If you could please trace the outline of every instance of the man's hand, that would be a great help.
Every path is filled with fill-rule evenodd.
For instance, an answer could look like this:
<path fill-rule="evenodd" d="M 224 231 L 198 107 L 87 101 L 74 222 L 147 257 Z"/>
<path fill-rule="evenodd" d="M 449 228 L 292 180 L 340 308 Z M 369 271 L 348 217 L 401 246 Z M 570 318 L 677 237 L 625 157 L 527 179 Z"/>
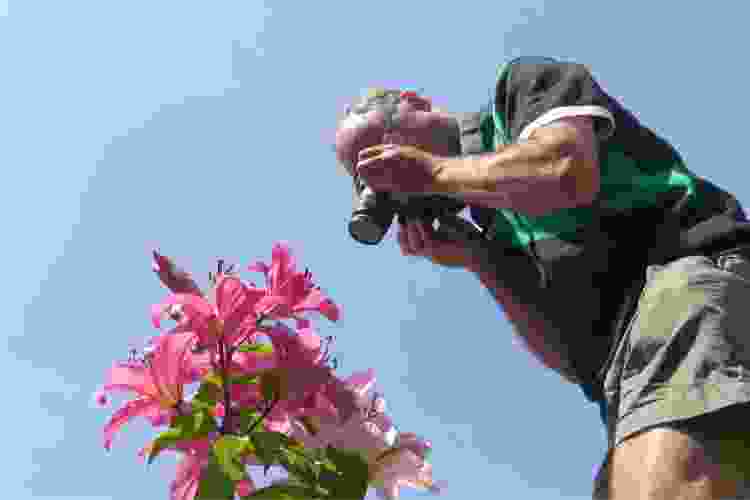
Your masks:
<path fill-rule="evenodd" d="M 376 191 L 383 191 L 405 193 L 434 194 L 436 190 L 435 180 L 438 169 L 439 157 L 412 146 L 392 144 L 381 144 L 364 149 L 359 153 L 356 171 L 363 181 Z"/>
<path fill-rule="evenodd" d="M 398 240 L 402 255 L 424 256 L 439 265 L 452 268 L 464 268 L 470 271 L 477 272 L 486 258 L 486 250 L 476 243 L 472 244 L 468 240 L 450 241 L 441 237 L 430 224 L 422 221 L 411 221 L 399 224 Z M 466 225 L 465 231 L 475 230 L 469 223 L 458 217 L 454 224 L 462 222 Z"/>

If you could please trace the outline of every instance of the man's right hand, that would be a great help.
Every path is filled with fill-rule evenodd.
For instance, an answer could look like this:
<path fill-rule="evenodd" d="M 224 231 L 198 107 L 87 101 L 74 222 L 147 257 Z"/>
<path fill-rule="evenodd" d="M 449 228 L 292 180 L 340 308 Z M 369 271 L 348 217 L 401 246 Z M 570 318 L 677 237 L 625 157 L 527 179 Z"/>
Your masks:
<path fill-rule="evenodd" d="M 441 266 L 452 268 L 464 268 L 470 271 L 477 272 L 485 258 L 483 249 L 476 241 L 472 243 L 467 240 L 452 241 L 440 235 L 440 232 L 435 230 L 431 224 L 421 221 L 413 220 L 399 223 L 398 240 L 402 255 L 422 256 Z M 457 218 L 463 229 L 467 231 L 475 230 L 471 224 L 462 219 Z"/>

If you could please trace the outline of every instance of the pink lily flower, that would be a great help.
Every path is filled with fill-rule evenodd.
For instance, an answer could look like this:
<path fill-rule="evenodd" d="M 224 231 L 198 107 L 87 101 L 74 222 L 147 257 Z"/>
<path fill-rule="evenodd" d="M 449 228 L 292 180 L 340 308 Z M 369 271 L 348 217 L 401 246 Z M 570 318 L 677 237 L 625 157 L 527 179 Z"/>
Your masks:
<path fill-rule="evenodd" d="M 364 412 L 368 411 L 371 403 L 368 393 L 372 388 L 375 382 L 374 370 L 370 369 L 364 372 L 358 372 L 353 374 L 343 381 L 337 379 L 326 387 L 325 393 L 329 400 L 331 400 L 339 413 L 341 423 L 345 422 L 354 415 L 360 415 Z M 384 415 L 384 407 L 383 411 L 377 412 L 381 415 Z M 384 425 L 388 427 L 389 423 Z"/>
<path fill-rule="evenodd" d="M 127 422 L 137 416 L 143 416 L 158 422 L 165 412 L 171 415 L 183 400 L 183 385 L 190 376 L 184 372 L 184 358 L 192 343 L 193 337 L 188 333 L 163 336 L 157 340 L 148 364 L 132 363 L 118 363 L 110 371 L 107 383 L 102 391 L 125 390 L 135 392 L 139 397 L 128 402 L 114 413 L 104 430 L 104 447 L 110 449 L 112 440 L 117 431 Z"/>
<path fill-rule="evenodd" d="M 279 364 L 285 364 L 289 366 L 296 365 L 316 365 L 322 363 L 324 355 L 321 348 L 322 344 L 321 338 L 310 325 L 308 321 L 302 321 L 303 326 L 293 330 L 283 323 L 279 323 L 269 330 L 264 332 L 270 339 L 274 350 L 274 354 Z"/>
<path fill-rule="evenodd" d="M 321 415 L 305 414 L 305 425 L 300 424 L 302 420 L 298 418 L 292 430 L 292 436 L 304 443 L 306 447 L 316 448 L 331 445 L 338 448 L 355 449 L 361 451 L 372 461 L 393 444 L 395 429 L 389 417 L 384 414 L 384 402 L 381 397 L 373 409 L 365 395 L 375 382 L 373 369 L 366 372 L 355 373 L 344 381 L 339 383 L 345 389 L 337 391 L 337 403 L 343 401 L 346 406 L 353 405 L 354 411 L 347 409 L 351 415 L 345 419 L 332 418 Z"/>
<path fill-rule="evenodd" d="M 371 482 L 376 488 L 380 498 L 391 499 L 398 498 L 400 487 L 406 486 L 418 489 L 426 489 L 433 493 L 440 492 L 432 477 L 432 466 L 425 459 L 431 448 L 431 444 L 421 439 L 414 433 L 398 433 L 390 418 L 385 413 L 385 401 L 381 398 L 376 398 L 373 403 L 366 395 L 375 381 L 373 370 L 368 371 L 354 374 L 345 381 L 345 385 L 353 397 L 358 410 L 342 425 L 334 419 L 309 417 L 305 420 L 299 418 L 293 421 L 291 436 L 310 448 L 318 448 L 330 445 L 339 449 L 350 449 L 359 451 L 370 466 Z"/>
<path fill-rule="evenodd" d="M 274 348 L 275 368 L 283 375 L 284 398 L 279 401 L 268 416 L 267 428 L 286 433 L 291 431 L 291 419 L 298 415 L 317 413 L 329 415 L 332 405 L 323 398 L 322 393 L 328 385 L 336 381 L 330 368 L 324 362 L 324 357 L 321 348 L 321 339 L 309 326 L 297 330 L 296 334 L 285 325 L 280 324 L 266 333 L 270 338 Z"/>
<path fill-rule="evenodd" d="M 200 340 L 201 346 L 214 347 L 220 338 L 231 344 L 255 329 L 255 310 L 257 302 L 265 295 L 265 291 L 249 287 L 235 276 L 221 275 L 214 290 L 215 305 L 204 298 L 193 294 L 178 293 L 170 295 L 165 301 L 152 307 L 152 324 L 159 329 L 164 316 L 178 307 L 181 319 L 177 329 L 172 332 L 190 331 L 196 334 Z"/>
<path fill-rule="evenodd" d="M 295 262 L 290 248 L 285 243 L 275 243 L 272 252 L 272 262 L 270 266 L 262 262 L 258 262 L 248 267 L 250 271 L 262 272 L 266 279 L 266 295 L 257 305 L 258 312 L 263 313 L 272 318 L 283 318 L 294 317 L 308 311 L 316 311 L 332 321 L 337 321 L 340 316 L 339 308 L 312 283 L 312 275 L 307 271 L 302 273 L 296 271 Z"/>
<path fill-rule="evenodd" d="M 219 435 L 215 433 L 207 438 L 180 441 L 170 446 L 166 449 L 180 453 L 181 457 L 177 465 L 175 478 L 170 484 L 170 500 L 194 500 L 199 487 L 199 483 L 202 474 L 208 464 L 210 451 L 213 440 Z M 145 460 L 151 451 L 153 443 L 151 443 L 139 451 L 138 456 Z"/>
<path fill-rule="evenodd" d="M 194 500 L 198 492 L 201 476 L 208 464 L 209 460 L 209 453 L 211 444 L 209 440 L 205 439 L 188 441 L 178 444 L 177 449 L 183 452 L 182 457 L 177 466 L 175 478 L 170 485 L 170 500 Z"/>
<path fill-rule="evenodd" d="M 409 432 L 402 433 L 399 433 L 397 441 L 397 447 L 403 449 L 409 450 L 424 460 L 426 460 L 431 452 L 432 448 L 432 443 L 417 436 L 417 434 Z"/>
<path fill-rule="evenodd" d="M 433 480 L 432 473 L 432 465 L 426 461 L 432 447 L 431 443 L 410 432 L 408 433 L 399 433 L 394 446 L 385 453 L 378 457 L 371 467 L 371 481 L 377 488 L 379 497 L 390 500 L 398 498 L 400 487 L 405 486 L 417 489 L 427 490 L 433 493 L 439 493 L 442 487 Z"/>
<path fill-rule="evenodd" d="M 427 490 L 435 495 L 441 491 L 441 487 L 434 480 L 432 476 L 432 466 L 414 453 L 405 449 L 397 448 L 393 451 L 385 454 L 371 466 L 371 484 L 375 485 L 379 498 L 390 500 L 399 498 L 400 487 L 405 486 L 416 489 Z"/>
<path fill-rule="evenodd" d="M 284 394 L 264 420 L 264 426 L 269 430 L 288 433 L 291 427 L 290 419 L 296 415 L 319 410 L 316 405 L 322 403 L 322 408 L 329 409 L 324 415 L 330 415 L 331 404 L 324 401 L 320 393 L 334 378 L 330 368 L 324 362 L 320 338 L 309 326 L 296 332 L 280 323 L 262 333 L 270 338 L 273 349 L 271 353 L 249 352 L 235 352 L 232 361 L 231 373 L 244 375 L 261 374 L 265 372 L 272 371 L 282 378 L 281 383 Z M 263 399 L 258 385 L 233 385 L 231 389 L 233 400 L 241 406 L 259 406 Z"/>
<path fill-rule="evenodd" d="M 200 481 L 200 477 L 203 471 L 208 464 L 208 458 L 196 455 L 184 454 L 177 466 L 176 476 L 170 485 L 170 500 L 194 500 L 198 491 Z"/>

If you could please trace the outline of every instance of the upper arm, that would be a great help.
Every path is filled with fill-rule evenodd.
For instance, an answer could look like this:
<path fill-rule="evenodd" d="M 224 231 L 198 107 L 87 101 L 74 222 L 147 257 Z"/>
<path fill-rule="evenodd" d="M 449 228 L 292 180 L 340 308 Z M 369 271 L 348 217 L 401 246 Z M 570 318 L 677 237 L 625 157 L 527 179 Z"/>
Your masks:
<path fill-rule="evenodd" d="M 615 126 L 613 103 L 607 94 L 603 91 L 585 66 L 578 64 L 557 61 L 553 59 L 536 57 L 518 58 L 507 66 L 498 81 L 495 96 L 495 109 L 504 126 L 507 139 L 513 142 L 529 138 L 534 130 L 563 118 L 586 116 L 592 120 L 597 139 L 606 140 L 613 133 Z"/>
<path fill-rule="evenodd" d="M 600 186 L 600 172 L 598 158 L 598 140 L 596 134 L 594 120 L 587 116 L 572 116 L 558 119 L 552 122 L 534 129 L 527 138 L 548 145 L 559 157 L 570 160 L 565 164 L 569 167 L 564 171 L 562 179 L 563 187 L 576 200 L 576 204 L 585 204 L 593 202 L 598 194 Z"/>
<path fill-rule="evenodd" d="M 600 176 L 598 161 L 599 146 L 615 132 L 615 107 L 613 102 L 597 83 L 584 65 L 562 62 L 550 58 L 528 57 L 517 59 L 508 65 L 498 81 L 495 98 L 496 120 L 501 120 L 508 142 L 520 142 L 531 140 L 547 144 L 561 154 L 573 160 L 564 180 L 578 203 L 592 202 L 598 193 Z"/>

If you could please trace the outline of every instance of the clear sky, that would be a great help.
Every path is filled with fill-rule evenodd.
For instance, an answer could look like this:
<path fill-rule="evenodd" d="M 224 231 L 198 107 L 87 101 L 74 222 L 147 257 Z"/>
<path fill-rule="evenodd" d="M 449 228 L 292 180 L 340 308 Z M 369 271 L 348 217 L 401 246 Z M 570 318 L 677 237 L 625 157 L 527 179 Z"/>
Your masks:
<path fill-rule="evenodd" d="M 392 233 L 380 247 L 366 248 L 351 241 L 346 230 L 351 201 L 349 180 L 337 174 L 331 144 L 336 117 L 349 99 L 370 84 L 424 88 L 438 105 L 458 111 L 476 110 L 486 101 L 499 64 L 517 55 L 550 55 L 587 64 L 604 88 L 680 149 L 689 167 L 750 202 L 747 145 L 747 44 L 742 43 L 750 8 L 745 2 L 706 2 L 602 1 L 404 2 L 179 1 L 0 0 L 0 144 L 3 286 L 5 349 L 0 350 L 3 391 L 3 497 L 15 499 L 166 499 L 175 461 L 167 456 L 147 469 L 135 455 L 152 431 L 144 423 L 127 426 L 108 455 L 101 447 L 101 427 L 110 412 L 93 408 L 90 398 L 113 360 L 126 358 L 129 347 L 154 334 L 148 319 L 149 305 L 165 295 L 150 269 L 150 249 L 157 247 L 194 271 L 203 282 L 218 256 L 243 265 L 269 256 L 274 240 L 288 240 L 321 284 L 344 309 L 340 326 L 322 324 L 321 333 L 336 335 L 344 373 L 373 367 L 399 428 L 422 433 L 434 442 L 434 476 L 448 482 L 445 500 L 497 498 L 582 500 L 590 495 L 592 468 L 601 461 L 606 442 L 595 405 L 588 404 L 580 390 L 545 370 L 516 344 L 508 324 L 474 277 L 399 255 Z M 426 495 L 404 491 L 405 499 Z"/>

